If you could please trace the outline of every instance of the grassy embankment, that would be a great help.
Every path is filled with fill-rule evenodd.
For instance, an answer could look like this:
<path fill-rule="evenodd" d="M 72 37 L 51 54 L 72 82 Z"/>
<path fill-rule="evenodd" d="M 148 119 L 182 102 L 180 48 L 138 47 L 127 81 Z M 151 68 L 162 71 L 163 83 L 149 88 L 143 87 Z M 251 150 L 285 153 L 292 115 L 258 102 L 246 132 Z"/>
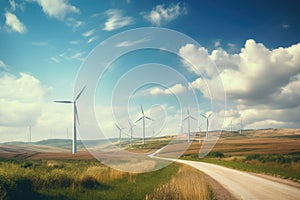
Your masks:
<path fill-rule="evenodd" d="M 23 160 L 2 160 L 0 163 L 0 199 L 146 199 L 161 199 L 170 195 L 174 195 L 174 199 L 181 199 L 187 195 L 194 195 L 190 199 L 195 196 L 199 199 L 208 199 L 212 197 L 212 193 L 205 182 L 203 176 L 199 173 L 176 164 L 172 164 L 167 167 L 157 171 L 141 174 L 131 174 L 114 170 L 103 165 L 98 162 L 90 160 L 37 160 L 33 161 Z"/>

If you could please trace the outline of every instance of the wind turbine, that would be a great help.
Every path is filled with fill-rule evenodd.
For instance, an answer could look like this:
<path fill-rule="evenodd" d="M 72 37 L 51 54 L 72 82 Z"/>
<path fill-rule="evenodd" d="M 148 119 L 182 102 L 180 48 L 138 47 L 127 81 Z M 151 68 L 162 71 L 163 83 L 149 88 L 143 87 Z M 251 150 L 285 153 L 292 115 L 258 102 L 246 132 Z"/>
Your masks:
<path fill-rule="evenodd" d="M 31 131 L 31 126 L 29 126 L 29 144 L 31 144 L 31 136 L 32 138 Z"/>
<path fill-rule="evenodd" d="M 241 136 L 242 133 L 242 128 L 243 124 L 242 123 L 242 118 L 240 118 L 240 131 L 239 131 Z"/>
<path fill-rule="evenodd" d="M 199 143 L 201 143 L 201 125 L 197 128 L 199 128 Z"/>
<path fill-rule="evenodd" d="M 119 129 L 119 148 L 121 148 L 121 137 L 122 129 L 124 129 L 120 127 L 116 124 L 114 125 L 118 128 L 116 129 Z"/>
<path fill-rule="evenodd" d="M 232 132 L 232 121 L 231 119 L 230 126 L 230 132 Z"/>
<path fill-rule="evenodd" d="M 129 119 L 128 121 L 130 128 L 130 146 L 132 146 L 133 136 L 133 128 L 135 125 L 131 123 L 131 122 Z"/>
<path fill-rule="evenodd" d="M 184 119 L 183 120 L 183 121 L 188 120 L 188 143 L 190 143 L 190 119 L 192 119 L 196 120 L 196 118 L 194 118 L 194 117 L 190 115 L 189 110 L 188 108 L 187 110 L 187 114 L 188 114 L 186 118 Z"/>
<path fill-rule="evenodd" d="M 73 122 L 74 126 L 73 139 L 72 150 L 72 154 L 76 154 L 77 152 L 76 134 L 77 128 L 76 130 L 76 125 L 78 122 L 78 126 L 80 124 L 79 121 L 78 112 L 77 108 L 76 103 L 79 98 L 84 90 L 85 90 L 86 86 L 82 88 L 82 89 L 73 101 L 53 101 L 56 103 L 60 103 L 73 104 Z M 77 123 L 76 122 L 77 120 Z"/>
<path fill-rule="evenodd" d="M 144 113 L 144 111 L 142 105 L 140 105 L 141 109 L 142 115 L 135 123 L 136 123 L 141 120 L 143 120 L 143 146 L 145 143 L 145 119 L 152 120 L 153 121 L 153 119 L 150 119 L 152 118 L 146 116 Z"/>
<path fill-rule="evenodd" d="M 209 118 L 212 114 L 213 113 L 209 114 L 208 116 L 201 114 L 200 115 L 206 119 L 206 141 L 208 138 L 208 134 L 209 122 Z"/>

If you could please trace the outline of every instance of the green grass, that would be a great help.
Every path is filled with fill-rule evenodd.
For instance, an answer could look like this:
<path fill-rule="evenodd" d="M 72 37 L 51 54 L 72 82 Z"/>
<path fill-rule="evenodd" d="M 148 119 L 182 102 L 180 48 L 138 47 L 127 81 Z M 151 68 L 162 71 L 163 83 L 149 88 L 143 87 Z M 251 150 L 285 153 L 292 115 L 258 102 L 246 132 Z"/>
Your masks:
<path fill-rule="evenodd" d="M 240 159 L 226 160 L 226 158 L 216 158 L 210 154 L 205 158 L 199 158 L 197 154 L 193 154 L 191 155 L 187 155 L 182 157 L 182 159 L 191 160 L 210 163 L 220 165 L 227 167 L 244 171 L 267 174 L 275 176 L 279 176 L 282 178 L 286 178 L 291 179 L 295 181 L 300 180 L 300 170 L 299 155 L 280 155 L 282 156 L 274 155 L 262 155 L 264 156 L 259 155 L 255 156 L 256 155 L 249 155 L 244 159 Z"/>
<path fill-rule="evenodd" d="M 0 199 L 145 199 L 146 194 L 151 194 L 158 185 L 168 182 L 177 172 L 180 166 L 176 164 L 172 164 L 167 167 L 157 171 L 140 174 L 131 174 L 114 170 L 103 165 L 98 162 L 90 160 L 54 160 L 50 161 L 44 160 L 31 161 L 25 160 L 2 160 L 0 163 Z"/>

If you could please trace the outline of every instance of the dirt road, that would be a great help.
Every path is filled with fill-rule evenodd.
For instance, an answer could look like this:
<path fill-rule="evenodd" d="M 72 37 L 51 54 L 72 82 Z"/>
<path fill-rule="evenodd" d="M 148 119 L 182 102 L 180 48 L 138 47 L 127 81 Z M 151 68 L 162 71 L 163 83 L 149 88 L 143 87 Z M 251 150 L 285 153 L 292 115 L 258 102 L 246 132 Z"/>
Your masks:
<path fill-rule="evenodd" d="M 201 162 L 190 161 L 184 160 L 178 160 L 177 162 L 186 164 L 191 166 L 205 173 L 217 181 L 235 197 L 235 198 L 240 199 L 277 199 L 294 200 L 300 198 L 300 189 L 296 187 L 273 181 L 244 172 L 212 164 L 205 163 Z"/>

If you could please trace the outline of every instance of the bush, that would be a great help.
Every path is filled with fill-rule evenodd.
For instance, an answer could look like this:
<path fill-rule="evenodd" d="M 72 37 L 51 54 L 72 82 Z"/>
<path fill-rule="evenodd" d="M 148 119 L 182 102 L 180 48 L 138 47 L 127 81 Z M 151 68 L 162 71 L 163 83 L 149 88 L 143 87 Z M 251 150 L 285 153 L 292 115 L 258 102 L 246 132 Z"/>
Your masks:
<path fill-rule="evenodd" d="M 83 176 L 80 181 L 80 185 L 85 188 L 92 189 L 98 187 L 100 185 L 98 181 L 93 177 L 89 175 L 85 175 L 87 176 Z"/>
<path fill-rule="evenodd" d="M 215 152 L 212 152 L 207 155 L 210 157 L 216 157 L 221 158 L 225 157 L 223 153 L 221 152 L 217 152 L 219 151 Z"/>

